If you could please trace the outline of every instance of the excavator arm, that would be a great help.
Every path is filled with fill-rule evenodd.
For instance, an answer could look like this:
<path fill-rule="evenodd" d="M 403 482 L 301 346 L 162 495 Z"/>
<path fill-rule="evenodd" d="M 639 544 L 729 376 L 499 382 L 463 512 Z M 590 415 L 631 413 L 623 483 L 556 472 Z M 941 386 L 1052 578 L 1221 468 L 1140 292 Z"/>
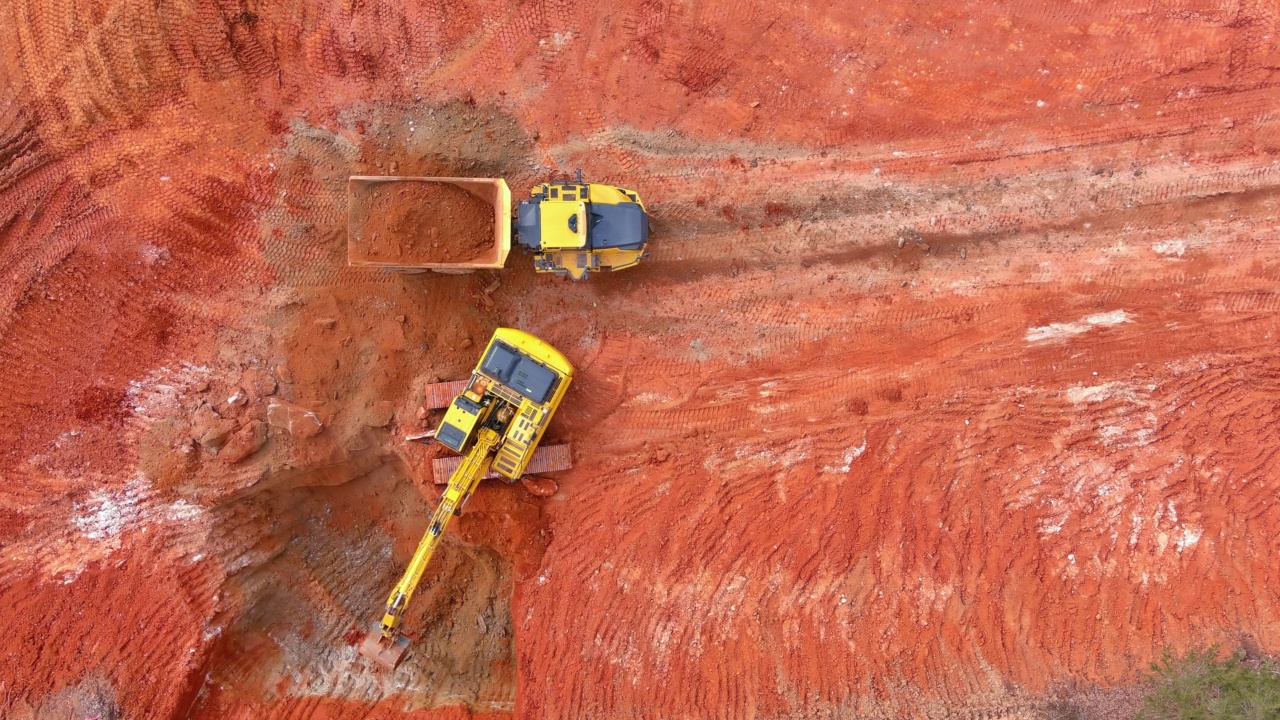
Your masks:
<path fill-rule="evenodd" d="M 428 528 L 401 578 L 390 593 L 382 620 L 375 624 L 361 645 L 360 652 L 388 670 L 394 669 L 399 663 L 408 647 L 408 638 L 400 633 L 400 627 L 407 606 L 449 522 L 465 503 L 489 469 L 494 456 L 495 449 L 501 438 L 496 431 L 488 427 L 481 427 L 478 433 L 475 443 L 452 475 L 438 505 L 432 515 Z"/>

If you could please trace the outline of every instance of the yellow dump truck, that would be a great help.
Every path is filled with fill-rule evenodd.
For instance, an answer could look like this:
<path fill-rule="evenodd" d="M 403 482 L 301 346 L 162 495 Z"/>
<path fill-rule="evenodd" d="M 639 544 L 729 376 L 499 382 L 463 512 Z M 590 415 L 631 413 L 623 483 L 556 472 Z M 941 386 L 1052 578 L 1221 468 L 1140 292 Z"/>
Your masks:
<path fill-rule="evenodd" d="M 382 267 L 402 271 L 464 272 L 504 266 L 513 238 L 522 248 L 534 254 L 534 268 L 539 272 L 562 274 L 578 280 L 592 272 L 613 271 L 633 267 L 644 257 L 649 239 L 649 216 L 637 192 L 612 185 L 582 182 L 580 172 L 577 181 L 554 181 L 536 185 L 512 214 L 510 189 L 503 178 L 402 177 L 398 176 L 350 176 L 348 184 L 348 259 L 351 266 Z M 446 235 L 445 241 L 474 234 L 481 217 L 471 212 L 443 212 L 425 222 L 413 217 L 414 203 L 425 204 L 430 200 L 414 200 L 413 191 L 448 191 L 456 187 L 492 209 L 493 235 L 485 247 L 476 246 L 474 257 L 439 258 L 405 251 L 423 234 Z M 385 227 L 382 221 L 391 213 L 403 214 L 405 220 Z"/>

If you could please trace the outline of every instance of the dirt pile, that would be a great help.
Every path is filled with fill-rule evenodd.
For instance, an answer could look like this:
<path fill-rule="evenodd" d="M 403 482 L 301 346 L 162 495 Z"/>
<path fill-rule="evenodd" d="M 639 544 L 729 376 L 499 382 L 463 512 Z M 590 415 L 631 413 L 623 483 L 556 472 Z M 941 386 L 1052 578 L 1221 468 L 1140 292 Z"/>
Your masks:
<path fill-rule="evenodd" d="M 624 3 L 532 5 L 501 14 L 475 4 L 282 3 L 238 8 L 138 2 L 74 5 L 25 0 L 0 6 L 0 716 L 104 712 L 121 717 L 956 717 L 1124 716 L 1139 674 L 1163 649 L 1252 636 L 1267 653 L 1280 649 L 1280 573 L 1269 553 L 1280 524 L 1274 445 L 1280 430 L 1280 253 L 1277 16 L 1259 4 L 1118 2 L 1106 7 L 891 2 L 868 7 Z M 518 252 L 502 272 L 407 277 L 347 266 L 347 175 L 506 177 L 515 193 L 582 167 L 586 178 L 637 188 L 654 214 L 652 254 L 636 269 L 579 283 L 537 275 Z M 482 486 L 454 527 L 410 613 L 417 651 L 401 676 L 375 673 L 353 648 L 413 548 L 437 491 L 428 468 L 437 451 L 402 439 L 432 424 L 419 402 L 422 383 L 464 376 L 494 326 L 518 326 L 556 344 L 579 370 L 549 439 L 574 443 L 576 463 L 547 498 L 496 482 Z"/>
<path fill-rule="evenodd" d="M 496 253 L 494 229 L 495 210 L 491 204 L 462 188 L 445 183 L 421 181 L 371 182 L 353 203 L 349 235 L 349 260 L 353 263 L 379 263 L 409 266 L 482 261 Z"/>

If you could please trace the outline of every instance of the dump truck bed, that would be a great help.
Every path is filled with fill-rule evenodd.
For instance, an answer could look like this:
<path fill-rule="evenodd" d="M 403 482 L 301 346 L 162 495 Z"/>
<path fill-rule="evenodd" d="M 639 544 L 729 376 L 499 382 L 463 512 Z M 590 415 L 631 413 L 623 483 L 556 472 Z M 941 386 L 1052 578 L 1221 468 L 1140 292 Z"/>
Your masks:
<path fill-rule="evenodd" d="M 348 265 L 402 270 L 423 269 L 452 272 L 503 267 L 511 245 L 511 196 L 506 182 L 499 178 L 401 177 L 396 176 L 350 176 L 348 182 Z"/>

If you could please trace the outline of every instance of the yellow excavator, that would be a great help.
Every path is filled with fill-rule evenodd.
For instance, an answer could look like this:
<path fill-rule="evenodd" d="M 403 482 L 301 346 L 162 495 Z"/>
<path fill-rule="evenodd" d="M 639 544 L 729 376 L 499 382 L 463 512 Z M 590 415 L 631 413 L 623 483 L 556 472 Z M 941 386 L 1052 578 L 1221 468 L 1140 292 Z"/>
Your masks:
<path fill-rule="evenodd" d="M 500 328 L 496 330 L 463 392 L 453 399 L 434 436 L 438 442 L 463 456 L 431 517 L 428 528 L 402 576 L 389 595 L 382 620 L 374 625 L 360 646 L 360 653 L 389 670 L 395 669 L 406 652 L 409 640 L 401 631 L 405 610 L 451 518 L 461 510 L 484 476 L 492 470 L 509 481 L 520 479 L 573 378 L 573 368 L 564 356 L 542 340 L 516 329 Z"/>

